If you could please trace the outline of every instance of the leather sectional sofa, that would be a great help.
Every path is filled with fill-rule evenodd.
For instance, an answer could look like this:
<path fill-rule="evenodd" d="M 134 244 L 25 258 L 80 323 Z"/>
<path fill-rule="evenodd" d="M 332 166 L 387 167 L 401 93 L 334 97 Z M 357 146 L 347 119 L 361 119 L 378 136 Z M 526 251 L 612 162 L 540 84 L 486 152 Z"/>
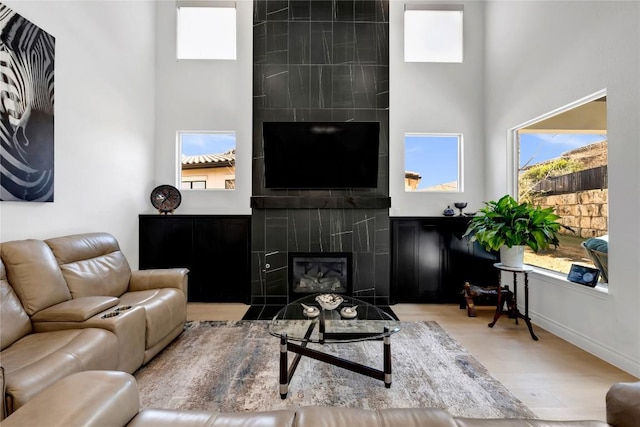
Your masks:
<path fill-rule="evenodd" d="M 131 373 L 147 362 L 182 332 L 186 321 L 187 283 L 187 268 L 132 271 L 115 238 L 107 233 L 88 233 L 43 240 L 32 239 L 4 242 L 0 246 L 0 369 L 3 397 L 0 412 L 0 420 L 22 406 L 40 392 L 63 378 L 75 373 L 90 370 L 113 370 Z"/>
<path fill-rule="evenodd" d="M 373 410 L 333 407 L 301 407 L 294 410 L 276 410 L 264 412 L 218 413 L 198 411 L 151 409 L 140 410 L 138 390 L 132 376 L 123 372 L 89 371 L 68 376 L 40 394 L 2 422 L 3 427 L 31 426 L 65 427 L 75 426 L 184 427 L 330 427 L 357 427 L 361 426 L 394 427 L 519 427 L 567 427 L 571 426 L 594 427 L 610 426 L 621 427 L 636 427 L 640 418 L 640 383 L 620 383 L 613 386 L 606 395 L 607 413 L 607 423 L 599 421 L 550 421 L 531 419 L 480 419 L 453 417 L 446 410 L 432 408 L 392 409 Z"/>

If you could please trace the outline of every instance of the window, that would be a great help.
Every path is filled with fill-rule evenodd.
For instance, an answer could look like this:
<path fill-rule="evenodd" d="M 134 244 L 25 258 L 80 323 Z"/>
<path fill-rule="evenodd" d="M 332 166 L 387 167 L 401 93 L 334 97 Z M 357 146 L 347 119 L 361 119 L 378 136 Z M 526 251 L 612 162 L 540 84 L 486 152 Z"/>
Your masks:
<path fill-rule="evenodd" d="M 581 244 L 591 237 L 603 237 L 608 240 L 608 181 L 607 176 L 608 150 L 606 114 L 606 97 L 600 93 L 586 101 L 579 102 L 515 130 L 518 158 L 518 196 L 520 201 L 526 201 L 540 207 L 553 207 L 556 213 L 561 216 L 561 223 L 567 227 L 560 230 L 560 246 L 535 253 L 527 248 L 525 252 L 525 263 L 567 275 L 573 263 L 594 267 L 594 261 Z"/>
<path fill-rule="evenodd" d="M 426 62 L 459 63 L 463 61 L 463 10 L 424 10 L 406 9 L 404 13 L 404 52 L 405 62 Z"/>
<path fill-rule="evenodd" d="M 461 164 L 461 147 L 462 135 L 456 134 L 429 134 L 407 133 L 405 137 L 405 191 L 462 192 Z"/>
<path fill-rule="evenodd" d="M 177 59 L 209 59 L 236 60 L 236 7 L 178 7 L 177 12 Z"/>
<path fill-rule="evenodd" d="M 178 149 L 180 160 L 179 168 L 180 172 L 179 182 L 182 189 L 204 190 L 215 189 L 235 190 L 235 157 L 236 138 L 234 132 L 178 132 Z"/>
<path fill-rule="evenodd" d="M 192 177 L 183 177 L 182 183 L 181 184 L 181 188 L 184 189 L 206 189 L 206 180 L 188 180 Z"/>

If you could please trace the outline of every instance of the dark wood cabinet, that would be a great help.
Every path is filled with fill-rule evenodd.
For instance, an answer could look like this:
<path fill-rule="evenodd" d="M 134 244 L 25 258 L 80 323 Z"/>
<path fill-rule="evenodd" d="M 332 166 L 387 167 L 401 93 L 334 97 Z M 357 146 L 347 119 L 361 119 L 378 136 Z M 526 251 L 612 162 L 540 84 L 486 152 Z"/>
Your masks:
<path fill-rule="evenodd" d="M 139 215 L 139 257 L 140 269 L 184 267 L 189 268 L 189 302 L 236 302 L 249 303 L 250 296 L 250 216 L 175 215 Z"/>
<path fill-rule="evenodd" d="M 487 252 L 476 243 L 469 244 L 468 239 L 462 237 L 470 220 L 470 217 L 431 217 L 427 218 L 392 218 L 392 267 L 391 298 L 393 303 L 460 303 L 460 293 L 465 281 L 478 286 L 497 285 L 498 273 L 493 264 L 499 260 L 497 254 Z"/>

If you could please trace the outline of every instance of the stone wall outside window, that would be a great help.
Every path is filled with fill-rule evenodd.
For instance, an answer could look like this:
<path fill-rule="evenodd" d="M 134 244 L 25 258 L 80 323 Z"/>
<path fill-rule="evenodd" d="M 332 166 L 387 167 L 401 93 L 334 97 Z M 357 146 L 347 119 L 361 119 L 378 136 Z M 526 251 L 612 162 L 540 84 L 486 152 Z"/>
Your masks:
<path fill-rule="evenodd" d="M 565 229 L 561 229 L 561 233 L 586 238 L 597 237 L 608 234 L 608 189 L 596 189 L 567 194 L 537 197 L 534 203 L 544 208 L 549 207 L 553 207 L 556 213 L 561 216 L 561 223 L 566 226 L 571 227 L 575 233 Z"/>

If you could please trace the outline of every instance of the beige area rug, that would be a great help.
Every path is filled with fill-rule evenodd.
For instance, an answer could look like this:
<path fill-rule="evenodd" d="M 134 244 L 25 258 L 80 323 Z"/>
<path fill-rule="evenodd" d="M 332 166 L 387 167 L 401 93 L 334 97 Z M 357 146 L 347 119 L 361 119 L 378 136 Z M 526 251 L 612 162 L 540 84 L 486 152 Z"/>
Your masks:
<path fill-rule="evenodd" d="M 280 399 L 278 382 L 279 356 L 279 340 L 268 333 L 268 321 L 189 322 L 183 334 L 147 365 L 136 372 L 143 407 L 209 410 L 225 412 L 254 411 L 289 408 L 306 405 L 324 405 L 363 408 L 420 407 L 436 407 L 449 410 L 453 415 L 483 418 L 524 417 L 537 418 L 532 412 L 503 386 L 471 355 L 435 322 L 401 322 L 402 330 L 392 336 L 393 382 L 390 389 L 385 388 L 383 382 L 308 358 L 302 357 L 291 382 L 287 399 Z M 325 345 L 321 350 L 382 370 L 382 341 L 368 341 L 355 343 Z M 290 363 L 295 354 L 289 353 Z"/>

